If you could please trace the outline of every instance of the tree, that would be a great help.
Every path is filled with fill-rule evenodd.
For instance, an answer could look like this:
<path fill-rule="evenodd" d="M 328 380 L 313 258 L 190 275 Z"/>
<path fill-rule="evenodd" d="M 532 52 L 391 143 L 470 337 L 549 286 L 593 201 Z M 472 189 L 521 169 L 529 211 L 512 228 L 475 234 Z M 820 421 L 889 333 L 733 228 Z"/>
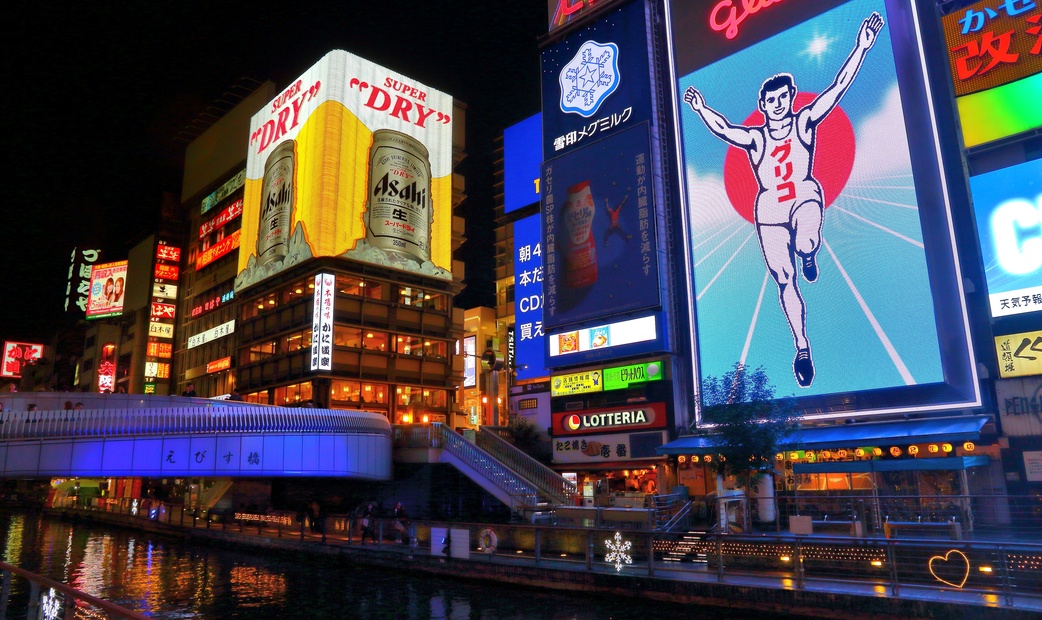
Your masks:
<path fill-rule="evenodd" d="M 742 363 L 736 363 L 733 368 L 721 377 L 708 376 L 703 381 L 700 395 L 703 426 L 691 429 L 692 434 L 713 438 L 718 446 L 711 464 L 718 475 L 735 477 L 740 488 L 749 489 L 757 472 L 774 472 L 774 458 L 782 441 L 798 429 L 800 417 L 793 398 L 776 398 L 774 388 L 762 366 L 750 372 Z"/>

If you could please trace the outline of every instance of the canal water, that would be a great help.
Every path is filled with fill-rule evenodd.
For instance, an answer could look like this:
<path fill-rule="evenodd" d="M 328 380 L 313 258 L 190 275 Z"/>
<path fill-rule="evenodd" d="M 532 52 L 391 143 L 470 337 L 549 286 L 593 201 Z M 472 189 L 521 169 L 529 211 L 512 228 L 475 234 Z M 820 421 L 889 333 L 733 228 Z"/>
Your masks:
<path fill-rule="evenodd" d="M 541 590 L 344 564 L 312 556 L 245 552 L 207 546 L 104 525 L 69 522 L 37 513 L 1 511 L 0 516 L 0 546 L 5 561 L 155 618 L 182 619 L 290 619 L 513 620 L 517 619 L 578 620 L 632 619 L 679 620 L 708 614 L 718 618 L 785 618 L 794 617 L 653 602 L 601 595 L 565 594 Z M 15 579 L 8 618 L 24 618 L 28 588 L 24 580 Z"/>

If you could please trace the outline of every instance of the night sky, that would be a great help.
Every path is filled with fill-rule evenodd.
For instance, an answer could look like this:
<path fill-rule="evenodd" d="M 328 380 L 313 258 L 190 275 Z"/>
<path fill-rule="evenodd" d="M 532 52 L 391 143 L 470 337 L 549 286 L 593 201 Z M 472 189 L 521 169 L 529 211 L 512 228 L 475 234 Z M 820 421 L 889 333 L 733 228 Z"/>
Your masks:
<path fill-rule="evenodd" d="M 450 94 L 467 105 L 467 158 L 458 170 L 467 178 L 467 244 L 462 251 L 468 266 L 468 289 L 456 301 L 463 307 L 493 303 L 492 270 L 493 140 L 505 128 L 539 111 L 539 58 L 536 39 L 547 30 L 546 1 L 528 0 L 500 3 L 405 1 L 390 3 L 304 1 L 278 5 L 222 2 L 38 2 L 20 6 L 18 23 L 10 22 L 4 40 L 5 105 L 4 182 L 13 200 L 3 207 L 6 232 L 1 263 L 3 301 L 0 305 L 0 339 L 49 343 L 62 314 L 70 253 L 75 245 L 104 247 L 107 261 L 124 259 L 133 244 L 157 228 L 159 204 L 164 191 L 180 197 L 185 142 L 177 139 L 182 129 L 243 77 L 284 87 L 331 49 L 344 49 Z"/>

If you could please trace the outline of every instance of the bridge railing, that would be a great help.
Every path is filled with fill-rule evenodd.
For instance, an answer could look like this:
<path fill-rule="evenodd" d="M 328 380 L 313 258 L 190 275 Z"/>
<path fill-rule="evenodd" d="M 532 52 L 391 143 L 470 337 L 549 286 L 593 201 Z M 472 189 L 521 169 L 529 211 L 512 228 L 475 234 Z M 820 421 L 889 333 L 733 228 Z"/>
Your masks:
<path fill-rule="evenodd" d="M 247 407 L 229 408 L 183 408 L 76 410 L 15 412 L 11 410 L 0 415 L 0 440 L 12 440 L 65 437 L 91 437 L 231 433 L 284 432 L 316 433 L 343 432 L 390 435 L 390 426 L 383 414 L 360 411 L 264 407 Z"/>
<path fill-rule="evenodd" d="M 20 613 L 12 615 L 29 618 L 101 618 L 139 620 L 146 620 L 146 616 L 124 608 L 66 585 L 4 562 L 0 562 L 0 572 L 2 572 L 2 587 L 0 587 L 0 618 L 8 618 L 9 604 L 12 597 L 12 582 L 15 577 L 27 580 L 29 585 L 28 603 L 24 616 Z"/>

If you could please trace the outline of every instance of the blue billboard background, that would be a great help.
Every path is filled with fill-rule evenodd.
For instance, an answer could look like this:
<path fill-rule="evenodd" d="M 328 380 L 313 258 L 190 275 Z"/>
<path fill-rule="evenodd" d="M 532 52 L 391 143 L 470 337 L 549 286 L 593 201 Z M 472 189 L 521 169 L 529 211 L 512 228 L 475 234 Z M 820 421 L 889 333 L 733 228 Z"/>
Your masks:
<path fill-rule="evenodd" d="M 514 222 L 515 325 L 516 379 L 521 380 L 548 377 L 545 336 L 543 332 L 543 255 L 541 237 L 540 216 L 538 214 Z"/>
<path fill-rule="evenodd" d="M 1042 158 L 972 177 L 970 183 L 983 261 L 993 316 L 1002 316 L 1042 310 Z"/>
<path fill-rule="evenodd" d="M 660 303 L 655 219 L 656 207 L 652 189 L 648 124 L 642 124 L 544 163 L 542 205 L 546 270 L 544 281 L 544 326 L 549 330 L 587 320 L 600 319 L 628 311 L 657 307 Z"/>
<path fill-rule="evenodd" d="M 895 48 L 903 50 L 902 71 L 914 66 L 915 48 L 907 43 L 910 24 L 905 7 L 889 15 L 884 0 L 856 0 L 848 3 L 808 4 L 771 7 L 772 19 L 759 19 L 761 26 L 796 23 L 757 42 L 751 26 L 742 25 L 735 54 L 718 54 L 727 44 L 722 33 L 708 30 L 711 5 L 671 2 L 689 21 L 672 23 L 674 45 L 690 48 L 677 51 L 677 100 L 690 239 L 688 248 L 700 375 L 722 376 L 739 360 L 751 367 L 763 366 L 780 393 L 804 397 L 859 392 L 858 404 L 867 408 L 977 399 L 971 380 L 958 387 L 967 391 L 957 395 L 932 388 L 889 398 L 880 389 L 945 384 L 945 354 L 955 383 L 971 371 L 963 320 L 948 321 L 947 347 L 941 350 L 935 305 L 938 293 L 931 290 L 931 264 L 951 268 L 952 250 L 945 242 L 947 217 L 943 200 L 922 199 L 936 196 L 939 177 L 930 154 L 929 119 L 922 120 L 923 93 L 899 81 Z M 698 89 L 707 105 L 736 126 L 763 126 L 763 117 L 756 118 L 760 86 L 768 77 L 787 72 L 795 78 L 797 112 L 830 86 L 855 45 L 861 24 L 875 11 L 885 22 L 848 91 L 828 116 L 838 119 L 827 132 L 823 121 L 811 150 L 813 173 L 821 182 L 826 207 L 816 253 L 818 277 L 808 277 L 801 271 L 801 257 L 794 254 L 790 276 L 805 305 L 805 329 L 816 370 L 810 385 L 801 387 L 793 371 L 799 316 L 785 313 L 780 299 L 781 287 L 766 267 L 760 228 L 751 220 L 758 189 L 747 153 L 717 137 L 683 99 L 688 86 Z M 955 318 L 963 316 L 951 274 L 938 272 L 945 306 Z M 752 189 L 739 187 L 745 174 Z M 902 37 L 889 36 L 895 25 Z M 928 220 L 932 229 L 924 233 L 923 222 Z M 778 225 L 795 228 L 791 219 Z"/>
<path fill-rule="evenodd" d="M 650 119 L 651 114 L 651 80 L 649 68 L 649 43 L 643 2 L 631 2 L 542 52 L 542 106 L 543 158 L 548 159 Z"/>
<path fill-rule="evenodd" d="M 521 208 L 539 202 L 538 185 L 542 160 L 542 115 L 538 114 L 507 128 L 504 132 L 504 200 L 505 214 Z"/>

